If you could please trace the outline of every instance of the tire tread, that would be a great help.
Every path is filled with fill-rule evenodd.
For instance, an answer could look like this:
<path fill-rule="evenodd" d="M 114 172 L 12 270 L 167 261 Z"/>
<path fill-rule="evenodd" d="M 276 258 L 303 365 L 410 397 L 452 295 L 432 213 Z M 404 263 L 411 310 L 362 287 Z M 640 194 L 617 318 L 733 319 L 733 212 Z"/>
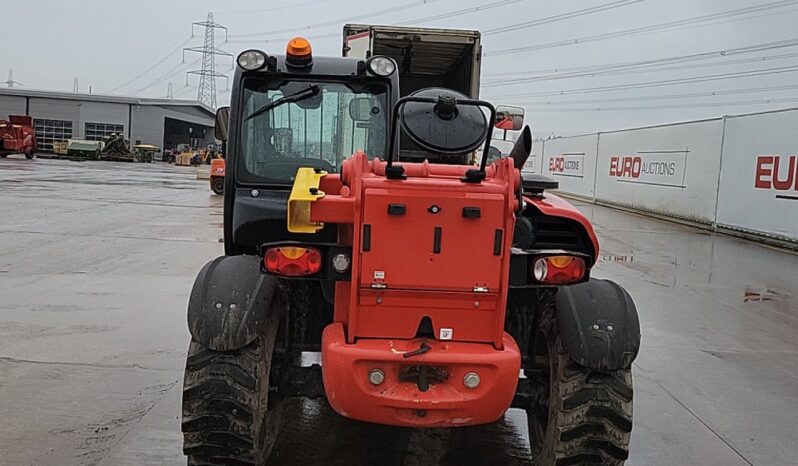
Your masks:
<path fill-rule="evenodd" d="M 258 464 L 254 452 L 253 423 L 258 417 L 258 395 L 257 390 L 259 355 L 259 341 L 255 340 L 246 347 L 233 352 L 214 352 L 192 341 L 187 360 L 183 394 L 183 415 L 181 428 L 184 435 L 183 452 L 188 456 L 188 465 L 214 465 L 249 466 Z"/>

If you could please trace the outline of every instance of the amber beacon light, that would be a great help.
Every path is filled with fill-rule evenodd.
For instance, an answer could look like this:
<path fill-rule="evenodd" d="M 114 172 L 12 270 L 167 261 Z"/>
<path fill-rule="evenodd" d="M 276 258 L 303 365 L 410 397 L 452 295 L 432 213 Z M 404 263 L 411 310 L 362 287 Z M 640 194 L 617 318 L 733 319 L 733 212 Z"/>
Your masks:
<path fill-rule="evenodd" d="M 286 62 L 293 66 L 309 66 L 312 62 L 312 49 L 308 40 L 302 37 L 295 37 L 288 42 L 286 50 Z"/>

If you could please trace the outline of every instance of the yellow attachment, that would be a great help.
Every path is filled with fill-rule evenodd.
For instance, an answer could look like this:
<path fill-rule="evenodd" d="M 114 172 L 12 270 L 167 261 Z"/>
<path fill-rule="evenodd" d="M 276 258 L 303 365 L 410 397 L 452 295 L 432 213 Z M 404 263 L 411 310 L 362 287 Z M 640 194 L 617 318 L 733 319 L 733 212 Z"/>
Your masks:
<path fill-rule="evenodd" d="M 311 204 L 321 198 L 326 194 L 319 190 L 320 179 L 328 174 L 324 171 L 317 172 L 312 168 L 304 167 L 298 169 L 290 196 L 288 202 L 288 223 L 287 227 L 289 232 L 296 233 L 315 233 L 324 227 L 323 223 L 319 222 L 312 222 L 310 218 L 311 214 Z"/>

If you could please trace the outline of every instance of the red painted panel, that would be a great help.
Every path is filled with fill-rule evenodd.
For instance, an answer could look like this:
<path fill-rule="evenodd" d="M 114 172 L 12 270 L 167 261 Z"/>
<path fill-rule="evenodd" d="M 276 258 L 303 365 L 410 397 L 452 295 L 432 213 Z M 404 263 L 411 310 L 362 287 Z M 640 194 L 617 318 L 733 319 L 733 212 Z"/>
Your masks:
<path fill-rule="evenodd" d="M 495 230 L 504 230 L 504 208 L 506 201 L 502 195 L 463 191 L 366 189 L 362 223 L 371 227 L 371 250 L 361 252 L 360 285 L 369 288 L 375 283 L 384 284 L 391 289 L 439 290 L 472 292 L 475 287 L 487 287 L 489 291 L 497 291 L 502 275 L 502 255 L 494 255 Z M 464 218 L 462 212 L 465 207 L 480 208 L 480 218 Z M 405 215 L 388 215 L 389 204 L 404 205 Z M 440 228 L 440 253 L 434 251 L 435 228 Z M 430 212 L 437 207 L 437 213 Z"/>
<path fill-rule="evenodd" d="M 390 425 L 414 427 L 446 427 L 476 425 L 493 422 L 502 416 L 511 404 L 517 385 L 521 359 L 519 348 L 510 335 L 503 333 L 502 349 L 497 349 L 491 344 L 419 340 L 362 339 L 353 344 L 347 344 L 341 323 L 333 323 L 324 330 L 322 341 L 323 382 L 328 401 L 335 411 L 348 418 Z M 408 366 L 420 364 L 436 367 L 446 378 L 430 384 L 429 390 L 422 392 L 413 381 L 400 381 L 400 375 Z M 482 380 L 476 389 L 466 388 L 462 382 L 467 372 L 476 372 Z M 385 376 L 383 383 L 375 386 L 368 382 L 368 372 L 376 368 L 382 370 Z M 418 349 L 422 341 L 432 347 L 426 354 L 404 359 L 403 353 Z"/>

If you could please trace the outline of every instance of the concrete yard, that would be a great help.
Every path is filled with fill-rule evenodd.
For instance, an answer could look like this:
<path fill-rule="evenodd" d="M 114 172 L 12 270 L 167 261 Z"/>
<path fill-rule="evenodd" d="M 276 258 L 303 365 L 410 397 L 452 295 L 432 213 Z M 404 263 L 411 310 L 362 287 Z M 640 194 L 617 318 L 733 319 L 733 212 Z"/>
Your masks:
<path fill-rule="evenodd" d="M 194 167 L 12 158 L 0 160 L 0 452 L 0 465 L 185 465 L 181 450 L 180 415 L 181 378 L 189 336 L 185 321 L 187 298 L 197 271 L 208 260 L 222 253 L 222 201 L 210 192 L 207 180 L 197 180 Z M 602 246 L 601 261 L 592 275 L 617 280 L 634 295 L 640 314 L 644 346 L 634 366 L 635 414 L 629 465 L 797 465 L 798 368 L 798 255 L 752 242 L 583 203 L 579 207 L 594 221 Z M 511 411 L 499 425 L 456 430 L 412 431 L 342 420 L 321 402 L 296 402 L 271 461 L 279 465 L 522 465 L 528 447 L 522 412 Z"/>

